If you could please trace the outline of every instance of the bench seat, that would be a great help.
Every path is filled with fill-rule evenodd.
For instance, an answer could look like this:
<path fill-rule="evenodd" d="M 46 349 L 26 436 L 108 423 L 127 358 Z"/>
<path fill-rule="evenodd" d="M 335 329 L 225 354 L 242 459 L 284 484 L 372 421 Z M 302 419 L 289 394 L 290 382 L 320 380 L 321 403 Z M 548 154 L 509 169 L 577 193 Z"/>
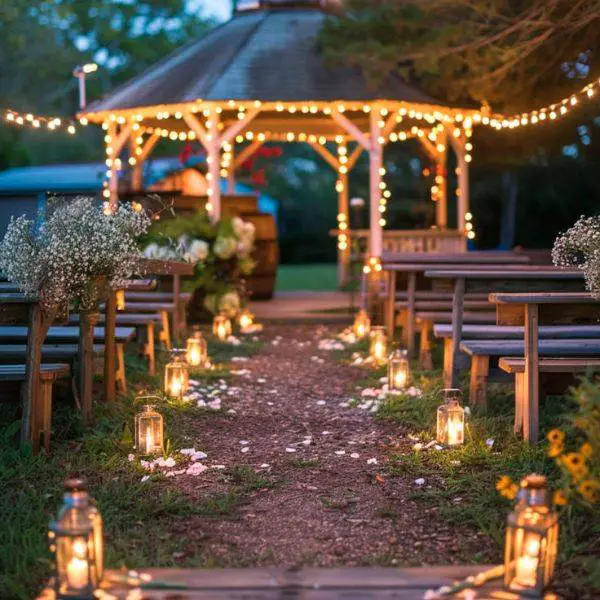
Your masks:
<path fill-rule="evenodd" d="M 46 452 L 50 451 L 53 387 L 54 382 L 58 379 L 68 377 L 70 373 L 70 368 L 68 364 L 49 364 L 41 364 L 39 380 L 39 392 L 35 398 L 35 404 L 32 409 L 31 437 L 34 449 L 42 446 Z M 0 383 L 16 382 L 24 384 L 26 377 L 26 364 L 16 364 L 14 365 L 0 365 Z"/>
<path fill-rule="evenodd" d="M 508 340 L 513 339 L 524 339 L 524 327 L 502 326 L 490 325 L 467 324 L 462 327 L 462 337 L 466 339 L 504 339 Z M 592 325 L 574 325 L 572 326 L 543 326 L 539 328 L 539 338 L 557 339 L 600 338 L 600 326 Z M 437 338 L 451 338 L 452 334 L 452 324 L 436 324 L 434 327 L 434 336 Z"/>
<path fill-rule="evenodd" d="M 48 333 L 45 338 L 47 342 L 56 343 L 67 341 L 74 343 L 78 341 L 80 332 L 78 327 L 72 326 L 53 326 L 49 328 Z M 15 341 L 18 342 L 27 340 L 28 330 L 27 326 L 0 326 L 0 343 Z M 133 339 L 135 332 L 135 328 L 131 327 L 117 327 L 115 330 L 115 338 L 118 343 L 125 343 Z M 94 327 L 94 339 L 100 342 L 104 341 L 105 332 L 103 327 Z"/>
<path fill-rule="evenodd" d="M 471 357 L 470 392 L 470 401 L 472 405 L 485 409 L 487 405 L 487 382 L 489 374 L 490 357 L 524 357 L 524 341 L 520 340 L 463 340 L 459 348 Z M 591 358 L 600 357 L 600 339 L 584 338 L 580 339 L 541 339 L 538 346 L 540 357 L 580 357 Z"/>
<path fill-rule="evenodd" d="M 125 290 L 125 298 L 126 302 L 170 302 L 174 301 L 173 292 L 144 291 L 129 291 Z M 180 295 L 181 300 L 188 303 L 192 297 L 192 293 L 188 292 L 182 292 Z"/>
<path fill-rule="evenodd" d="M 452 301 L 438 300 L 417 300 L 415 304 L 416 311 L 437 311 L 452 310 Z M 464 309 L 469 310 L 489 310 L 491 305 L 487 300 L 465 300 L 464 305 Z M 396 309 L 404 309 L 408 308 L 408 302 L 404 301 L 402 302 L 396 302 Z"/>
<path fill-rule="evenodd" d="M 514 433 L 520 436 L 524 430 L 524 423 L 531 411 L 539 411 L 538 405 L 526 406 L 526 397 L 524 393 L 526 383 L 525 376 L 525 359 L 517 357 L 501 357 L 499 363 L 500 369 L 515 376 L 515 410 Z M 600 371 L 600 358 L 565 358 L 549 357 L 539 359 L 539 373 L 544 374 L 568 374 L 572 375 L 589 371 Z M 534 423 L 539 423 L 539 414 L 534 417 Z M 566 384 L 560 387 L 563 392 L 570 382 Z"/>

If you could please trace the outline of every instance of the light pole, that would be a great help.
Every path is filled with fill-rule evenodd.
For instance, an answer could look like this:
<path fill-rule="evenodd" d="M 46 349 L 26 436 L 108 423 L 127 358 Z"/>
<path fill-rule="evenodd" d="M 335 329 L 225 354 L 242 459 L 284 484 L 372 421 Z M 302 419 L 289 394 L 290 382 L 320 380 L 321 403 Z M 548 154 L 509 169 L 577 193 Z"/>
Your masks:
<path fill-rule="evenodd" d="M 96 72 L 98 69 L 98 65 L 95 63 L 89 63 L 77 66 L 73 72 L 73 76 L 78 79 L 79 93 L 79 102 L 80 110 L 85 109 L 87 103 L 86 100 L 86 83 L 85 81 L 86 75 Z"/>

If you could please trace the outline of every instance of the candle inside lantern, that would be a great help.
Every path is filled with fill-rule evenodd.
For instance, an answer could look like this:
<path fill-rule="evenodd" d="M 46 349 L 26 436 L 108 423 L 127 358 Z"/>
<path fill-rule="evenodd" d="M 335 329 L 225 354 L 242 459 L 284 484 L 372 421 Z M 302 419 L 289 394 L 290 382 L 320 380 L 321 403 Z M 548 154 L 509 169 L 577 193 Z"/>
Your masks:
<path fill-rule="evenodd" d="M 191 366 L 205 366 L 208 360 L 207 345 L 205 340 L 199 330 L 196 330 L 193 336 L 188 339 L 186 345 L 186 361 Z"/>
<path fill-rule="evenodd" d="M 165 379 L 164 386 L 165 392 L 171 399 L 182 399 L 188 389 L 189 371 L 188 364 L 181 358 L 182 351 L 174 351 L 173 356 L 173 360 L 165 366 Z"/>
<path fill-rule="evenodd" d="M 515 583 L 520 586 L 527 587 L 534 587 L 536 582 L 538 565 L 539 563 L 540 543 L 538 539 L 527 539 L 524 544 L 525 554 L 516 560 L 516 576 Z"/>
<path fill-rule="evenodd" d="M 244 309 L 239 316 L 238 322 L 241 330 L 244 331 L 251 327 L 254 322 L 254 316 L 248 309 Z"/>
<path fill-rule="evenodd" d="M 159 453 L 163 450 L 164 427 L 163 417 L 154 409 L 152 405 L 147 404 L 143 406 L 142 411 L 135 416 L 135 444 L 139 454 L 146 455 Z M 140 400 L 160 400 L 156 397 L 141 397 Z"/>
<path fill-rule="evenodd" d="M 86 557 L 87 549 L 85 540 L 77 539 L 73 543 L 73 558 L 68 562 L 66 570 L 67 574 L 67 583 L 70 588 L 75 589 L 83 589 L 89 584 L 89 565 Z"/>
<path fill-rule="evenodd" d="M 448 419 L 447 430 L 447 444 L 452 446 L 453 445 L 459 445 L 463 443 L 464 437 L 464 425 L 461 419 L 453 415 Z"/>
<path fill-rule="evenodd" d="M 116 293 L 116 306 L 117 310 L 121 311 L 125 310 L 125 294 L 124 290 L 117 290 Z"/>
<path fill-rule="evenodd" d="M 215 315 L 213 322 L 213 333 L 218 339 L 222 341 L 226 341 L 232 334 L 232 330 L 231 323 L 230 319 L 223 315 Z"/>
<path fill-rule="evenodd" d="M 402 349 L 396 349 L 390 356 L 388 360 L 388 388 L 391 392 L 404 390 L 409 383 L 410 373 L 410 367 L 407 355 L 407 351 Z"/>
<path fill-rule="evenodd" d="M 376 327 L 372 329 L 370 336 L 370 356 L 376 365 L 384 365 L 387 359 L 387 336 L 383 327 Z"/>

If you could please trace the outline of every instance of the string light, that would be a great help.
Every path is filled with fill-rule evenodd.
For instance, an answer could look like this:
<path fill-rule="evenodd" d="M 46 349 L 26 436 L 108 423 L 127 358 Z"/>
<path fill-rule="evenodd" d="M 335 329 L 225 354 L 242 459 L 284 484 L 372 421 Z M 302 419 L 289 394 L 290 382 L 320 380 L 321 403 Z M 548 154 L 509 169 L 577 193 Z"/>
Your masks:
<path fill-rule="evenodd" d="M 346 176 L 348 172 L 348 149 L 345 141 L 342 136 L 338 141 L 337 151 L 338 159 L 338 175 L 336 183 L 336 191 L 340 194 L 345 192 L 346 180 Z M 337 215 L 338 227 L 338 248 L 341 252 L 347 250 L 349 241 L 348 234 L 348 215 L 342 212 Z"/>
<path fill-rule="evenodd" d="M 58 117 L 37 116 L 31 113 L 24 113 L 11 109 L 0 110 L 0 120 L 5 123 L 19 127 L 25 127 L 33 129 L 55 131 L 62 131 L 72 135 L 76 134 L 78 130 L 75 121 Z M 90 120 L 84 117 L 79 120 L 79 126 L 86 126 Z"/>

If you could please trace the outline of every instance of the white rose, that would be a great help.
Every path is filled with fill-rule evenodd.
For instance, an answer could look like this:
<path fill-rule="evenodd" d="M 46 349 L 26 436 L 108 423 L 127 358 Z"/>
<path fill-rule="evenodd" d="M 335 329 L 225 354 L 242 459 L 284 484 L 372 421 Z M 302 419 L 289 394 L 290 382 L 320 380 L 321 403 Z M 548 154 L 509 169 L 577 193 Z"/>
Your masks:
<path fill-rule="evenodd" d="M 240 305 L 240 300 L 239 296 L 237 292 L 228 292 L 222 296 L 219 300 L 219 310 L 224 313 L 228 316 L 233 316 L 239 311 Z"/>
<path fill-rule="evenodd" d="M 255 227 L 253 223 L 249 222 L 245 222 L 244 227 L 244 231 L 243 236 L 254 239 L 255 233 Z"/>
<path fill-rule="evenodd" d="M 202 240 L 194 240 L 190 245 L 188 251 L 192 262 L 197 262 L 205 260 L 208 256 L 209 252 L 209 247 L 208 243 Z"/>
<path fill-rule="evenodd" d="M 236 251 L 237 241 L 233 238 L 221 238 L 216 239 L 214 246 L 214 251 L 217 256 L 222 259 L 226 260 L 232 257 Z"/>
<path fill-rule="evenodd" d="M 233 229 L 235 234 L 238 238 L 243 235 L 243 233 L 245 225 L 244 221 L 239 217 L 235 216 L 237 217 L 233 217 L 232 222 Z"/>

